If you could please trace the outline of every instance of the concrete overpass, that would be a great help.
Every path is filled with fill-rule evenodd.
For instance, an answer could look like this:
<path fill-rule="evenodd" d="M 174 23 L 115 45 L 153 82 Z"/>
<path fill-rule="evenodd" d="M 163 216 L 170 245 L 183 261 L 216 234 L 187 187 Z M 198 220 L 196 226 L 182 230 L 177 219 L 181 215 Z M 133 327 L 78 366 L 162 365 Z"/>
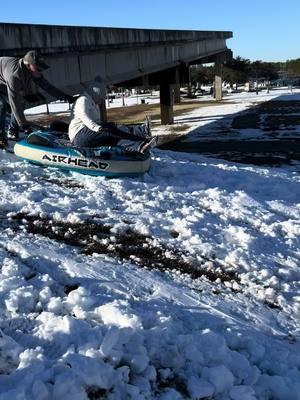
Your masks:
<path fill-rule="evenodd" d="M 216 69 L 215 89 L 216 99 L 221 99 L 221 69 L 222 63 L 231 57 L 231 52 L 226 45 L 226 39 L 232 38 L 232 32 L 224 31 L 191 31 L 114 28 L 63 26 L 0 23 L 0 56 L 23 56 L 29 49 L 39 49 L 44 56 L 51 68 L 45 72 L 45 77 L 55 85 L 71 94 L 77 93 L 82 89 L 80 84 L 101 76 L 108 84 L 125 85 L 160 85 L 162 123 L 173 123 L 173 84 L 187 83 L 189 79 L 189 65 L 215 61 Z M 33 87 L 32 94 L 37 93 L 37 88 Z"/>

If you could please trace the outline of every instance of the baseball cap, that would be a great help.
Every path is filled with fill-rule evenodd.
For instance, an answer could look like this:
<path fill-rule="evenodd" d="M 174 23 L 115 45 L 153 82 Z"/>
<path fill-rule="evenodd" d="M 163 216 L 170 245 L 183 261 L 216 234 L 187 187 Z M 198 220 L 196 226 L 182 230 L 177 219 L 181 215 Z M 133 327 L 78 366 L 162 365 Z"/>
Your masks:
<path fill-rule="evenodd" d="M 41 54 L 38 51 L 34 50 L 30 50 L 32 51 L 28 51 L 23 58 L 23 61 L 30 64 L 36 65 L 37 68 L 41 70 L 45 70 L 49 68 Z"/>

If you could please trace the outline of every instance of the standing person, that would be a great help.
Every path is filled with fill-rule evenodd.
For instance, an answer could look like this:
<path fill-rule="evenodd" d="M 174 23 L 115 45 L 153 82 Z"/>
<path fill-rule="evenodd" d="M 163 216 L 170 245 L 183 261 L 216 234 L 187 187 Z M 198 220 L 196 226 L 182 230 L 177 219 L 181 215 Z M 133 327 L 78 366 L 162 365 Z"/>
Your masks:
<path fill-rule="evenodd" d="M 31 83 L 33 82 L 56 99 L 63 100 L 73 103 L 74 98 L 50 84 L 43 76 L 41 72 L 49 68 L 41 55 L 38 51 L 32 50 L 26 53 L 24 57 L 20 59 L 15 57 L 0 57 L 0 148 L 5 148 L 7 141 L 7 136 L 5 130 L 5 122 L 7 107 L 8 104 L 11 109 L 11 116 L 8 133 L 12 137 L 18 139 L 20 127 L 24 129 L 27 134 L 31 131 L 30 122 L 26 120 L 24 113 L 26 95 L 30 92 Z"/>
<path fill-rule="evenodd" d="M 105 85 L 101 82 L 94 81 L 85 86 L 85 90 L 76 101 L 72 108 L 71 116 L 71 120 L 68 131 L 70 140 L 73 145 L 77 147 L 89 147 L 112 146 L 117 145 L 122 147 L 127 151 L 139 152 L 143 153 L 152 148 L 157 144 L 157 137 L 151 137 L 151 131 L 150 120 L 148 117 L 144 125 L 118 125 L 111 123 L 107 123 L 103 122 L 99 107 L 96 105 L 106 98 L 106 90 Z"/>

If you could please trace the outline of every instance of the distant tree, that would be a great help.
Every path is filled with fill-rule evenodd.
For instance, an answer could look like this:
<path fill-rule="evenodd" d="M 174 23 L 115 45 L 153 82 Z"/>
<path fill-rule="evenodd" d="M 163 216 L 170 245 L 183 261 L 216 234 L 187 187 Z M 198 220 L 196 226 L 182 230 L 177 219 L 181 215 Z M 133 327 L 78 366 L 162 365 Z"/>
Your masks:
<path fill-rule="evenodd" d="M 249 77 L 253 79 L 258 79 L 273 80 L 278 78 L 278 66 L 274 63 L 268 62 L 264 62 L 260 60 L 259 60 L 252 62 L 249 69 Z"/>
<path fill-rule="evenodd" d="M 249 59 L 245 59 L 239 56 L 229 61 L 231 62 L 227 62 L 224 66 L 223 75 L 224 82 L 225 81 L 231 84 L 238 83 L 244 83 L 248 80 L 250 64 L 251 64 Z"/>
<path fill-rule="evenodd" d="M 272 80 L 278 78 L 278 74 L 277 72 L 278 68 L 275 63 L 264 62 L 259 60 L 252 62 L 248 59 L 244 59 L 238 56 L 230 62 L 225 64 L 224 69 L 223 79 L 231 84 L 236 83 L 244 83 L 252 79 L 261 79 Z"/>
<path fill-rule="evenodd" d="M 286 65 L 286 70 L 288 73 L 295 74 L 300 74 L 300 59 L 294 59 L 290 60 L 287 60 Z"/>
<path fill-rule="evenodd" d="M 224 64 L 223 73 L 223 80 L 231 85 L 236 84 L 242 84 L 252 79 L 257 79 L 274 80 L 278 78 L 278 72 L 280 69 L 280 63 L 266 62 L 259 60 L 252 62 L 248 59 L 239 56 Z M 191 82 L 192 86 L 211 84 L 214 79 L 214 66 L 197 65 L 191 68 Z M 300 59 L 296 60 L 291 60 L 287 62 L 287 69 L 288 67 L 292 73 L 300 73 Z"/>
<path fill-rule="evenodd" d="M 214 78 L 214 74 L 213 67 L 211 66 L 204 66 L 196 65 L 198 66 L 193 66 L 191 69 L 191 85 L 195 87 L 199 85 L 206 85 L 210 84 L 213 80 Z"/>

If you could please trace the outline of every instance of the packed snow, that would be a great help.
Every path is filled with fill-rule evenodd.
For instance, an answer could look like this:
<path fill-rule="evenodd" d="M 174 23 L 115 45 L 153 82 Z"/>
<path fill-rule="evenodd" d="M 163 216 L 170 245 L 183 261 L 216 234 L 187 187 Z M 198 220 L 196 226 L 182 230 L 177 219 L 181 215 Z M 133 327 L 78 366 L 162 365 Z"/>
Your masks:
<path fill-rule="evenodd" d="M 25 400 L 148 399 L 171 400 L 193 399 L 230 400 L 300 400 L 300 294 L 299 290 L 300 268 L 300 181 L 299 170 L 287 167 L 275 168 L 239 164 L 192 154 L 154 149 L 150 172 L 139 178 L 109 179 L 62 172 L 56 169 L 38 167 L 18 159 L 12 154 L 1 151 L 0 180 L 0 257 L 1 261 L 0 302 L 0 400 Z M 233 96 L 228 104 L 195 110 L 184 118 L 209 115 L 207 123 L 245 109 L 255 102 L 277 97 L 279 93 L 271 92 L 265 95 L 245 94 Z M 138 256 L 116 256 L 120 237 L 129 230 L 144 240 L 137 243 L 145 252 L 160 249 L 172 267 L 163 269 L 159 265 L 145 266 Z M 92 222 L 107 227 L 106 233 L 92 236 L 93 243 L 106 248 L 106 252 L 87 252 L 83 238 Z M 203 274 L 184 273 L 177 268 L 180 261 L 203 270 Z M 74 228 L 82 225 L 77 244 L 67 240 Z M 191 123 L 190 128 L 204 125 L 203 117 Z M 41 230 L 46 221 L 51 221 L 50 233 Z M 64 236 L 58 235 L 63 226 L 69 226 Z M 166 131 L 156 128 L 156 132 L 163 135 Z"/>

